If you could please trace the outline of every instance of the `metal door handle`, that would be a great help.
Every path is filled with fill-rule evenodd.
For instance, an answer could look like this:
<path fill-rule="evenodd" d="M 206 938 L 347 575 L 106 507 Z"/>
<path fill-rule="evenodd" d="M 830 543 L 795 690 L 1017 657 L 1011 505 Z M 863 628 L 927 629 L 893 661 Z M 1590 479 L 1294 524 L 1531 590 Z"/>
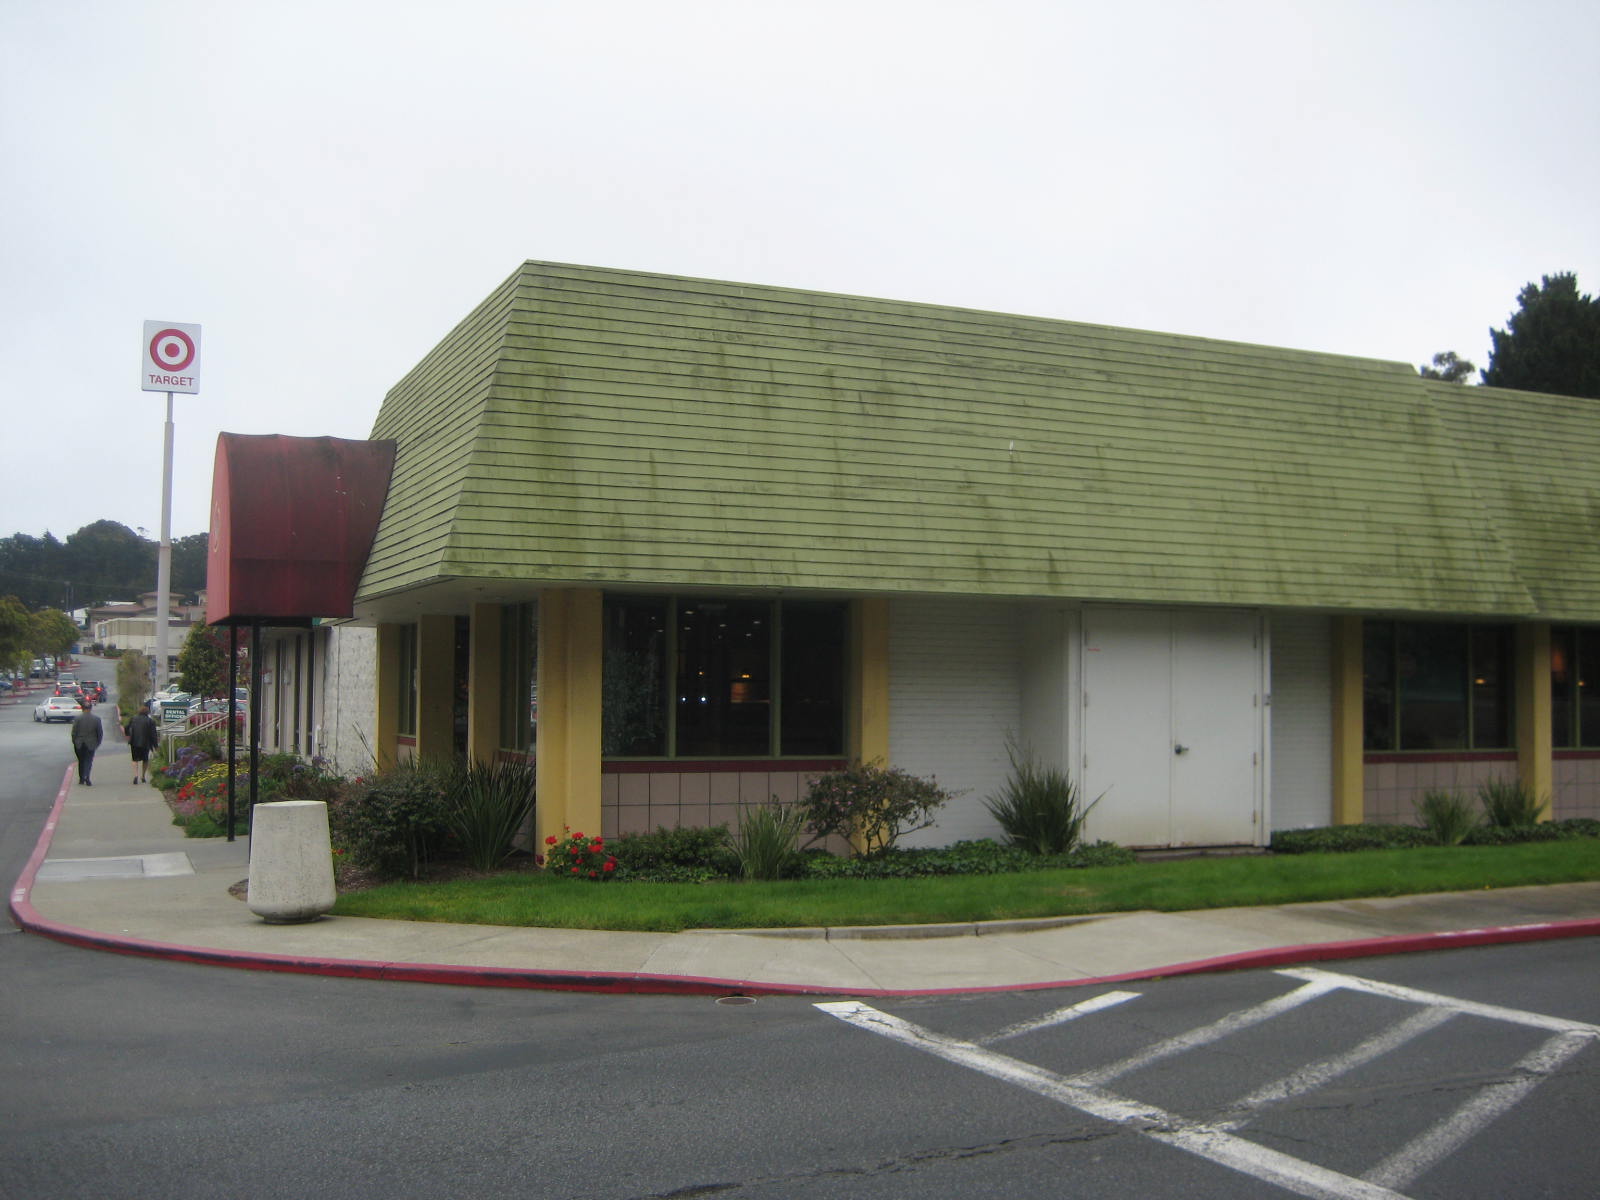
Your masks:
<path fill-rule="evenodd" d="M 1174 753 L 1177 755 L 1181 755 L 1187 752 L 1190 748 L 1185 745 L 1179 743 L 1174 745 Z"/>

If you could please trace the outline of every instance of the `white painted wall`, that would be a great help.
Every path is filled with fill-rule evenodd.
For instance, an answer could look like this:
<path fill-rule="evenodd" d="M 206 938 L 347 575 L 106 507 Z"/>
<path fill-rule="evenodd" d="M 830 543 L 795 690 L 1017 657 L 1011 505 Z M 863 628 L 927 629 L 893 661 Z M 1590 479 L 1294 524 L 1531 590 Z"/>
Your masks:
<path fill-rule="evenodd" d="M 1324 615 L 1275 613 L 1268 618 L 1271 630 L 1271 750 L 1270 829 L 1292 829 L 1326 825 L 1332 820 L 1332 714 L 1331 619 Z"/>
<path fill-rule="evenodd" d="M 938 846 L 969 838 L 1001 836 L 982 802 L 1002 785 L 1009 771 L 1005 737 L 1022 732 L 1021 667 L 1026 612 L 1016 604 L 938 598 L 914 598 L 893 600 L 890 609 L 890 763 L 919 776 L 933 775 L 943 787 L 963 793 L 942 811 L 937 825 L 905 840 L 906 845 Z"/>

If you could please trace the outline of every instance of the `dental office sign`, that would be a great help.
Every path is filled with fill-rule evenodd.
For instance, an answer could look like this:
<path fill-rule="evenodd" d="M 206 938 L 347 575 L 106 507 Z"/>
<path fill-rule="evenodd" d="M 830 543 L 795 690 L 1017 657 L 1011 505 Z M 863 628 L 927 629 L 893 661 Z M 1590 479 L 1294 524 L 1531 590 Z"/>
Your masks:
<path fill-rule="evenodd" d="M 201 325 L 153 321 L 144 321 L 144 348 L 140 390 L 197 394 L 200 389 L 200 363 Z"/>

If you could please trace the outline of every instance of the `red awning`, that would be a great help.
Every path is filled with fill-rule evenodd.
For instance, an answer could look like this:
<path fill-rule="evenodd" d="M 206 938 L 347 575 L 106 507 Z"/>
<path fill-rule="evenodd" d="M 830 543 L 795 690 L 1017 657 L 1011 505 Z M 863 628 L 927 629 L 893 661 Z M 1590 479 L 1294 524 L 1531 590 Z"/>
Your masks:
<path fill-rule="evenodd" d="M 221 433 L 216 450 L 209 543 L 207 616 L 208 624 L 295 622 L 353 616 L 354 595 L 372 546 L 386 498 L 396 452 L 396 442 Z"/>

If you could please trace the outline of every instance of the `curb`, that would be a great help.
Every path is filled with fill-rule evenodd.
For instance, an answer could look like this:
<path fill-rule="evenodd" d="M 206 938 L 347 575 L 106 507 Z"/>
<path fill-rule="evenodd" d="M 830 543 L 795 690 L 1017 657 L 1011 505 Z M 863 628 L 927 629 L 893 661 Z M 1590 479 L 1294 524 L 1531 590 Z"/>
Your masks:
<path fill-rule="evenodd" d="M 1471 947 L 1600 935 L 1600 918 L 1420 934 L 1408 934 L 1250 951 L 1120 974 L 1021 984 L 915 989 L 853 988 L 627 972 L 566 972 L 519 968 L 469 967 L 445 964 L 369 961 L 214 949 L 115 936 L 49 920 L 33 907 L 30 897 L 37 872 L 46 857 L 70 789 L 73 768 L 69 764 L 37 845 L 10 893 L 9 912 L 22 930 L 69 945 L 138 957 L 247 970 L 401 982 L 598 993 L 721 996 L 846 996 L 897 998 L 1035 991 L 1110 984 L 1139 980 Z M 1000 932 L 996 927 L 1050 927 L 1099 917 L 1007 922 L 937 926 L 921 936 L 955 936 Z M 834 929 L 724 931 L 810 937 L 911 937 L 917 926 L 895 926 L 869 932 Z"/>

